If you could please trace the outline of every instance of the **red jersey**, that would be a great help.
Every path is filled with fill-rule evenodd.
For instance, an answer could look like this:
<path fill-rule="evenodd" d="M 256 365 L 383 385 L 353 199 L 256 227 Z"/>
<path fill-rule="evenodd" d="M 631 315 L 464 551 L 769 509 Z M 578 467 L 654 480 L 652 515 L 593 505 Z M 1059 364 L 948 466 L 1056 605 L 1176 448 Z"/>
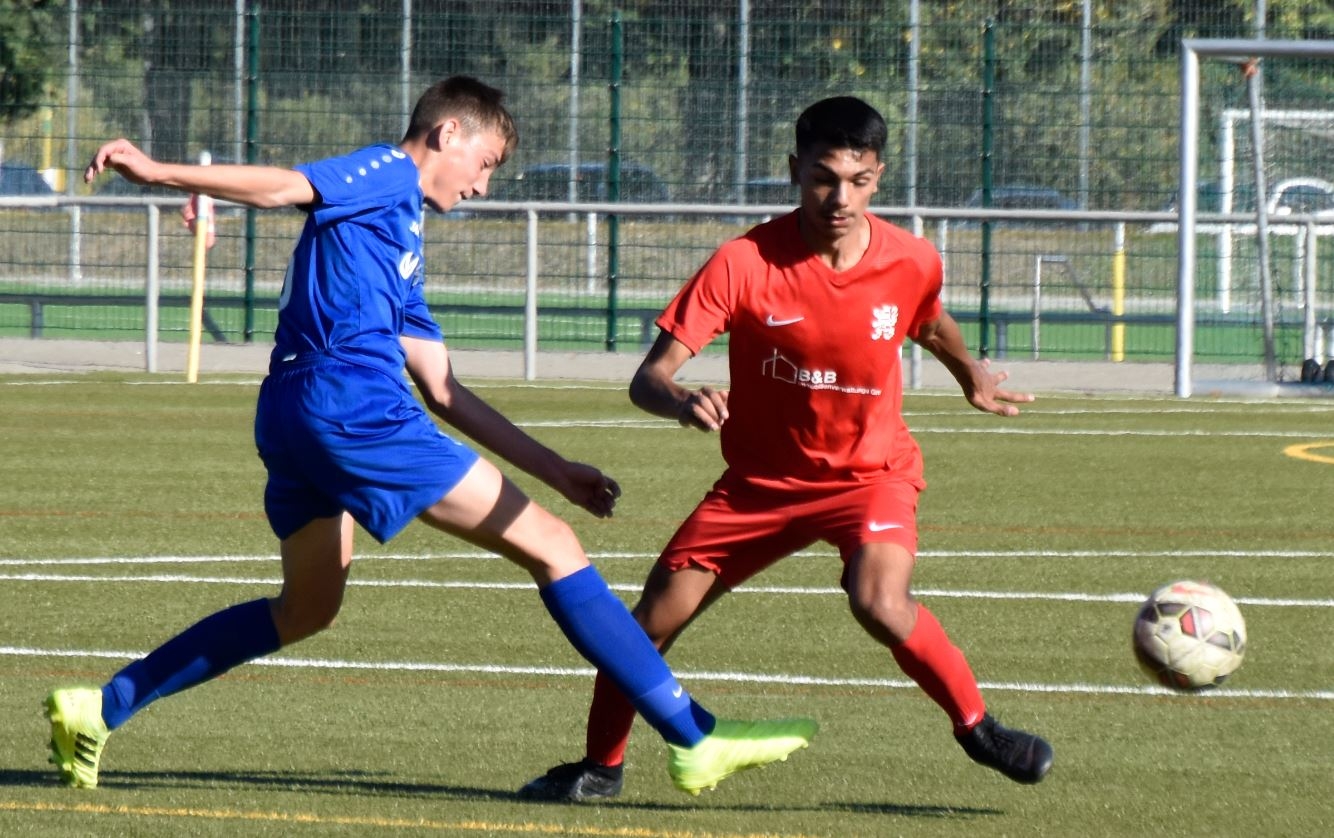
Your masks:
<path fill-rule="evenodd" d="M 812 252 L 800 234 L 796 212 L 767 222 L 723 245 L 681 290 L 656 323 L 696 354 L 720 333 L 729 332 L 730 414 L 721 431 L 721 450 L 728 467 L 722 482 L 736 480 L 758 487 L 800 490 L 905 478 L 922 488 L 922 457 L 902 418 L 902 342 L 941 314 L 942 261 L 932 244 L 869 214 L 870 244 L 857 266 L 837 273 Z"/>

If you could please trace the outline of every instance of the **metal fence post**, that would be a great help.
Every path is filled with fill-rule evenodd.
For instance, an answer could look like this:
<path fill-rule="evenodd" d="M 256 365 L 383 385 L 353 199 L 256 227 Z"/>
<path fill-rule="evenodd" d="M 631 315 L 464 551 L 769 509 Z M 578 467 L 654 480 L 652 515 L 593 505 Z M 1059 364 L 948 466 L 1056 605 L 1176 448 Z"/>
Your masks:
<path fill-rule="evenodd" d="M 620 195 L 621 112 L 621 87 L 624 50 L 624 34 L 621 14 L 619 10 L 613 13 L 611 24 L 610 101 L 607 199 L 613 203 L 619 201 Z M 615 351 L 617 342 L 617 305 L 619 258 L 619 215 L 611 212 L 608 216 L 607 303 L 607 327 L 605 345 L 606 351 Z"/>
<path fill-rule="evenodd" d="M 258 0 L 251 3 L 247 16 L 248 30 L 247 101 L 246 120 L 245 163 L 256 164 L 258 157 L 259 120 L 260 109 L 259 90 L 260 21 Z M 253 342 L 255 323 L 255 275 L 257 226 L 257 210 L 249 207 L 245 210 L 244 233 L 245 238 L 243 271 L 244 285 L 244 314 L 243 341 L 247 343 Z"/>
<path fill-rule="evenodd" d="M 990 208 L 993 173 L 993 147 L 995 60 L 995 22 L 989 18 L 984 25 L 984 55 L 982 105 L 982 148 L 981 152 L 982 184 L 982 207 Z M 989 302 L 991 278 L 991 220 L 983 219 L 981 226 L 979 293 L 979 338 L 978 353 L 983 359 L 989 356 Z"/>

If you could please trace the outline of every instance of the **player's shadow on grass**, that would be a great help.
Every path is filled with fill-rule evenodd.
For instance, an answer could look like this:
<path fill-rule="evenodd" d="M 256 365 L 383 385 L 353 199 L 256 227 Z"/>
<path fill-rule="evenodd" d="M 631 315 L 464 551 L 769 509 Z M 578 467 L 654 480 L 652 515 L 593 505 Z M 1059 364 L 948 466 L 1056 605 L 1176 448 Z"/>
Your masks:
<path fill-rule="evenodd" d="M 984 816 L 995 816 L 1003 814 L 1001 810 L 990 808 L 883 803 L 879 804 L 867 803 L 834 803 L 817 807 L 823 811 L 843 811 L 854 814 L 887 815 L 922 818 L 955 819 L 968 819 Z"/>
<path fill-rule="evenodd" d="M 513 793 L 491 789 L 396 781 L 381 778 L 368 772 L 352 771 L 323 774 L 304 774 L 288 771 L 257 771 L 114 771 L 102 770 L 99 785 L 104 788 L 121 790 L 249 788 L 322 793 L 333 795 L 361 794 L 368 796 L 428 797 L 507 800 L 513 798 Z M 59 786 L 59 780 L 53 770 L 0 770 L 0 786 Z"/>
<path fill-rule="evenodd" d="M 706 808 L 713 810 L 740 812 L 771 812 L 777 810 L 796 812 L 822 813 L 839 812 L 854 814 L 952 820 L 968 820 L 984 816 L 994 816 L 1004 814 L 1001 810 L 986 808 L 885 803 L 836 803 L 812 801 L 808 803 L 778 802 L 770 804 L 728 804 L 720 802 L 721 798 L 708 798 L 706 803 L 683 797 L 681 803 L 638 802 L 622 800 L 613 800 L 598 804 L 606 808 L 648 811 L 673 811 Z M 540 805 L 565 807 L 579 804 L 522 800 L 515 795 L 508 796 L 516 802 Z"/>
<path fill-rule="evenodd" d="M 104 787 L 139 790 L 158 788 L 185 789 L 242 788 L 336 795 L 353 795 L 393 797 L 449 797 L 461 799 L 482 799 L 505 800 L 513 796 L 509 793 L 486 788 L 394 780 L 391 775 L 355 770 L 314 774 L 289 771 L 178 771 L 163 772 L 143 771 L 103 771 L 100 785 Z"/>
<path fill-rule="evenodd" d="M 706 809 L 721 811 L 807 811 L 811 813 L 830 813 L 837 810 L 847 814 L 870 815 L 894 815 L 901 818 L 933 818 L 942 821 L 970 821 L 975 818 L 1004 814 L 998 809 L 977 809 L 971 806 L 921 806 L 910 803 L 822 803 L 815 801 L 800 804 L 789 801 L 782 803 L 720 803 L 718 798 L 708 798 L 707 802 L 696 802 L 694 798 L 683 798 L 681 803 L 658 803 L 627 801 L 609 801 L 598 804 L 606 809 L 650 811 L 680 811 Z M 514 795 L 507 795 L 517 803 L 529 803 L 533 806 L 580 806 L 579 803 L 570 803 L 539 801 L 523 801 Z"/>
<path fill-rule="evenodd" d="M 570 804 L 521 800 L 515 791 L 429 783 L 415 783 L 393 780 L 388 775 L 362 771 L 348 771 L 320 774 L 304 774 L 288 771 L 103 771 L 100 784 L 105 788 L 124 790 L 250 788 L 289 792 L 386 797 L 446 798 L 563 806 Z M 1000 810 L 986 808 L 884 803 L 820 803 L 759 805 L 722 803 L 717 799 L 710 799 L 707 805 L 709 809 L 732 811 L 772 811 L 776 809 L 812 812 L 840 811 L 855 814 L 962 820 L 1003 814 Z M 58 786 L 56 775 L 50 770 L 0 770 L 0 786 Z M 603 806 L 630 810 L 659 811 L 699 809 L 698 801 L 683 798 L 680 803 L 640 802 L 621 800 L 606 801 Z"/>

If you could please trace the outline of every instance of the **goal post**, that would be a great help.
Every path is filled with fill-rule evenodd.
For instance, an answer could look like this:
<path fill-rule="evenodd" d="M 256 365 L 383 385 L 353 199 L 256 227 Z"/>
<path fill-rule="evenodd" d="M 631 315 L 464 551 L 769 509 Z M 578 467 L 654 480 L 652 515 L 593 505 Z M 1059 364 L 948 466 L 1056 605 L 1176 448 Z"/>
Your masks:
<path fill-rule="evenodd" d="M 1183 398 L 1192 395 L 1197 313 L 1196 287 L 1197 241 L 1201 91 L 1200 70 L 1202 60 L 1215 60 L 1243 65 L 1262 58 L 1334 58 L 1334 41 L 1243 39 L 1183 39 L 1181 56 L 1180 167 L 1178 189 L 1178 267 L 1175 393 Z M 1268 243 L 1266 195 L 1256 194 L 1254 228 L 1263 274 L 1269 270 L 1266 249 Z M 1262 286 L 1262 306 L 1266 329 L 1266 378 L 1272 383 L 1274 379 L 1271 290 Z M 1252 86 L 1251 109 L 1252 129 L 1258 131 L 1263 125 L 1264 113 Z M 1229 244 L 1220 248 L 1226 256 L 1232 250 Z M 1316 242 L 1307 242 L 1307 250 L 1314 250 Z M 1224 170 L 1224 179 L 1231 180 L 1230 172 Z"/>

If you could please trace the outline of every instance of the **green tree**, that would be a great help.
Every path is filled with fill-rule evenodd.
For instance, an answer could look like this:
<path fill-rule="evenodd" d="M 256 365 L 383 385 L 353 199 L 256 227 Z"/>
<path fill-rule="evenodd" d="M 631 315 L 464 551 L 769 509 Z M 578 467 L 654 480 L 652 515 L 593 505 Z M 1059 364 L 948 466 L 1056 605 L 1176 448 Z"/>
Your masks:
<path fill-rule="evenodd" d="M 60 65 L 53 54 L 56 9 L 53 4 L 42 0 L 0 0 L 0 120 L 8 122 L 31 115 L 40 106 L 49 81 L 52 68 Z"/>

